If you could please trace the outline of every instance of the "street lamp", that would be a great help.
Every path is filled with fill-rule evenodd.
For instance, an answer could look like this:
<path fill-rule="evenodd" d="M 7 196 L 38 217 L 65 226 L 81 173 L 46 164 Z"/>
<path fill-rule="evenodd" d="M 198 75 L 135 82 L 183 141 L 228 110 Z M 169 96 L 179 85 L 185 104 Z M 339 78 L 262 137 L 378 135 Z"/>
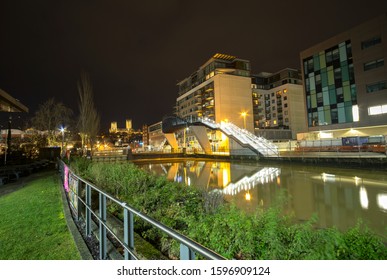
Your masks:
<path fill-rule="evenodd" d="M 60 130 L 62 134 L 62 156 L 64 156 L 64 129 L 65 131 L 64 127 L 61 127 Z"/>
<path fill-rule="evenodd" d="M 241 112 L 241 116 L 243 117 L 244 123 L 244 129 L 246 129 L 246 120 L 247 112 L 245 111 L 243 112 Z"/>

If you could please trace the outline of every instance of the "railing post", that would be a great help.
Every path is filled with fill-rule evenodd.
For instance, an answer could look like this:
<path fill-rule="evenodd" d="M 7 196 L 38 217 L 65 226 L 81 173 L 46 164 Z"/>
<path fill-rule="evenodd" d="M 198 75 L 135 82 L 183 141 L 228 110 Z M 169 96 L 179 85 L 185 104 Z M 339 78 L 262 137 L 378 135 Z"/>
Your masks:
<path fill-rule="evenodd" d="M 195 260 L 195 252 L 185 245 L 181 243 L 180 246 L 180 260 Z"/>
<path fill-rule="evenodd" d="M 86 196 L 85 198 L 86 202 L 86 206 L 88 207 L 85 207 L 86 211 L 85 215 L 86 225 L 86 236 L 90 236 L 91 234 L 91 212 L 89 208 L 90 207 L 91 209 L 91 189 L 90 185 L 86 183 Z"/>
<path fill-rule="evenodd" d="M 77 213 L 76 217 L 77 221 L 79 221 L 81 217 L 81 205 L 80 190 L 81 192 L 80 187 L 82 183 L 78 178 L 77 180 L 76 193 L 77 205 L 77 209 L 76 213 Z"/>
<path fill-rule="evenodd" d="M 102 193 L 100 191 L 99 196 L 99 212 L 101 221 L 99 223 L 99 247 L 100 259 L 103 260 L 107 258 L 107 247 L 106 230 L 105 226 L 101 222 L 106 223 L 106 196 Z"/>
<path fill-rule="evenodd" d="M 127 209 L 125 207 L 124 210 L 124 241 L 125 245 L 133 251 L 134 249 L 134 220 L 133 213 Z M 125 260 L 134 259 L 130 253 L 125 249 L 125 256 L 124 254 Z"/>

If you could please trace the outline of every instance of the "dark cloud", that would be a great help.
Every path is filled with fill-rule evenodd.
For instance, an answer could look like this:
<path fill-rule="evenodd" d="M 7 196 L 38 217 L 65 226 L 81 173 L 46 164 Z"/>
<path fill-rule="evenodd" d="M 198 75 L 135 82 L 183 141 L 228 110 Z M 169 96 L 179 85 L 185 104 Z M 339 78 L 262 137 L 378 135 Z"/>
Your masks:
<path fill-rule="evenodd" d="M 217 52 L 230 54 L 252 61 L 252 72 L 277 71 L 286 67 L 299 68 L 299 55 L 300 51 L 366 20 L 387 11 L 387 1 L 368 1 L 367 5 L 356 1 L 286 1 L 282 2 L 242 1 L 147 1 L 131 1 L 117 0 L 109 1 L 87 0 L 51 1 L 3 0 L 0 4 L 0 87 L 29 107 L 32 115 L 39 105 L 52 96 L 77 111 L 77 82 L 82 70 L 89 71 L 92 80 L 97 107 L 101 114 L 104 128 L 112 121 L 118 121 L 122 127 L 126 118 L 132 118 L 136 128 L 159 121 L 163 115 L 171 113 L 177 94 L 176 83 L 190 74 Z"/>

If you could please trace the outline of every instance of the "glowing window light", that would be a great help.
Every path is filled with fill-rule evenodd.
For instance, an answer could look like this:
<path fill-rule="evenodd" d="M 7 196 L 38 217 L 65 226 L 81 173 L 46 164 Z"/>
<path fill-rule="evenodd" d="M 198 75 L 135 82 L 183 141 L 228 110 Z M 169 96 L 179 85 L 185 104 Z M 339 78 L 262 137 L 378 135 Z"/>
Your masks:
<path fill-rule="evenodd" d="M 360 197 L 360 203 L 362 208 L 364 209 L 368 209 L 369 202 L 368 199 L 367 190 L 363 187 L 361 187 L 359 191 Z"/>
<path fill-rule="evenodd" d="M 353 105 L 352 108 L 353 121 L 356 122 L 360 121 L 359 120 L 359 110 L 358 105 Z"/>
<path fill-rule="evenodd" d="M 380 208 L 384 211 L 387 212 L 387 194 L 378 194 L 377 197 L 377 203 L 379 207 Z"/>

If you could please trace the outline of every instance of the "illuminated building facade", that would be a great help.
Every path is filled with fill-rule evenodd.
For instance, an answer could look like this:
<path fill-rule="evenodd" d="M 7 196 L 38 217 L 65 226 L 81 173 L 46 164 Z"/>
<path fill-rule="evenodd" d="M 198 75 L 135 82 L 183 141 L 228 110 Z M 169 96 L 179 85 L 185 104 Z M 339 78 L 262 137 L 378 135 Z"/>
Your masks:
<path fill-rule="evenodd" d="M 127 119 L 125 123 L 126 125 L 126 127 L 124 128 L 118 128 L 117 122 L 111 122 L 111 128 L 109 130 L 110 133 L 120 133 L 125 132 L 129 133 L 132 132 L 133 128 L 132 127 L 132 121 L 131 119 Z"/>
<path fill-rule="evenodd" d="M 296 138 L 297 133 L 305 131 L 306 125 L 304 115 L 299 113 L 305 111 L 305 104 L 303 96 L 303 89 L 301 75 L 300 71 L 293 69 L 286 68 L 276 73 L 271 73 L 263 72 L 256 75 L 252 75 L 252 85 L 253 111 L 255 134 L 260 135 L 268 139 L 275 139 L 279 140 L 292 139 Z"/>
<path fill-rule="evenodd" d="M 194 122 L 200 118 L 206 118 L 219 123 L 223 121 L 228 121 L 233 123 L 239 127 L 244 128 L 251 132 L 254 132 L 253 119 L 253 113 L 251 89 L 250 62 L 230 55 L 222 54 L 217 53 L 213 56 L 195 72 L 177 84 L 179 88 L 175 112 L 177 116 L 189 122 Z M 227 138 L 218 131 L 209 131 L 208 137 L 211 143 L 213 151 L 227 150 L 229 145 Z M 180 140 L 180 147 L 199 149 L 201 148 L 193 134 L 189 131 L 182 131 L 178 137 Z"/>
<path fill-rule="evenodd" d="M 336 138 L 346 136 L 387 135 L 387 69 L 384 61 L 387 56 L 387 12 L 380 16 L 333 37 L 310 48 L 301 52 L 300 56 L 302 68 L 302 76 L 304 83 L 304 98 L 306 106 L 306 118 L 309 133 L 300 134 L 299 139 L 319 139 L 322 131 L 328 137 Z"/>
<path fill-rule="evenodd" d="M 216 54 L 204 64 L 194 73 L 177 84 L 179 88 L 178 97 L 176 103 L 176 115 L 181 118 L 187 121 L 194 121 L 198 118 L 208 118 L 216 122 L 220 122 L 226 120 L 232 122 L 240 127 L 244 127 L 244 120 L 241 116 L 241 112 L 247 112 L 246 119 L 246 129 L 253 132 L 253 124 L 250 71 L 250 61 L 239 59 L 234 56 L 222 54 Z"/>

